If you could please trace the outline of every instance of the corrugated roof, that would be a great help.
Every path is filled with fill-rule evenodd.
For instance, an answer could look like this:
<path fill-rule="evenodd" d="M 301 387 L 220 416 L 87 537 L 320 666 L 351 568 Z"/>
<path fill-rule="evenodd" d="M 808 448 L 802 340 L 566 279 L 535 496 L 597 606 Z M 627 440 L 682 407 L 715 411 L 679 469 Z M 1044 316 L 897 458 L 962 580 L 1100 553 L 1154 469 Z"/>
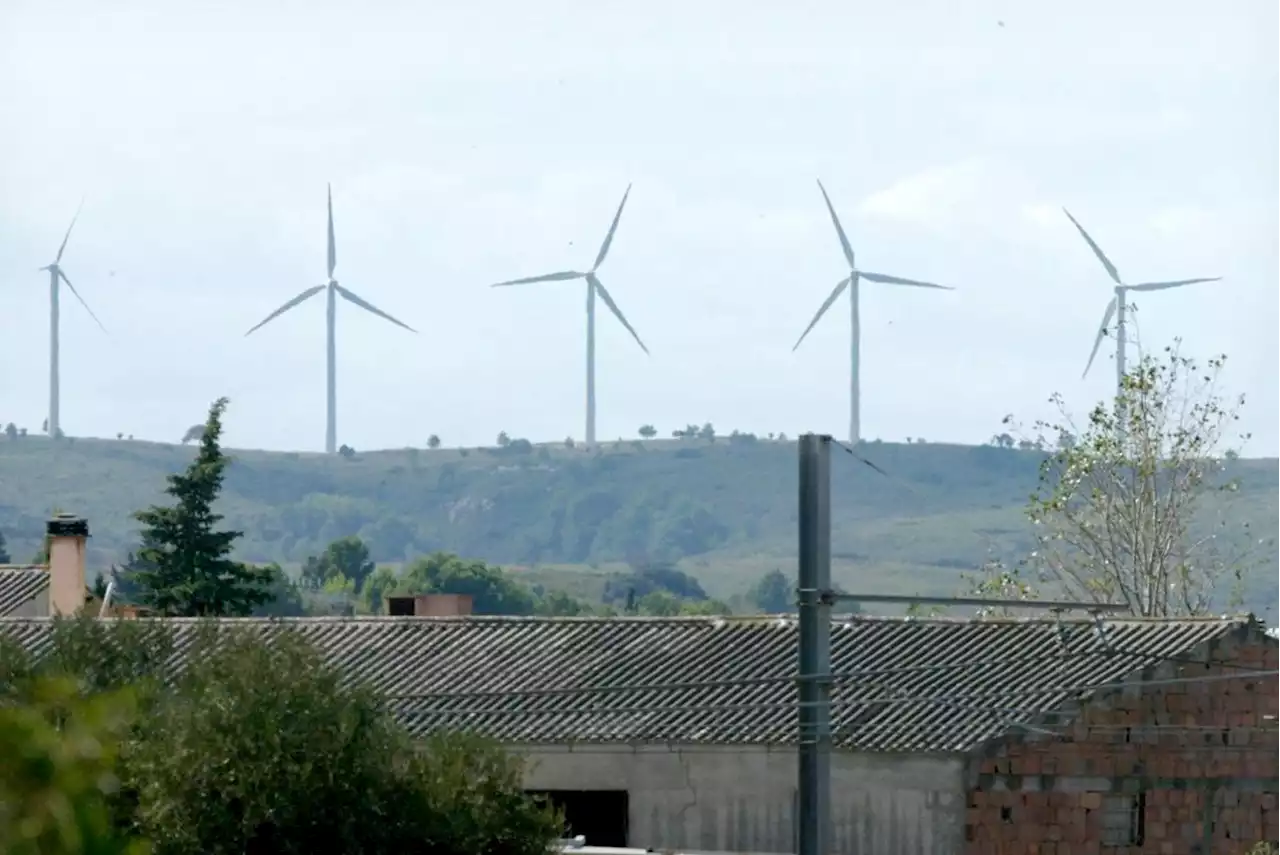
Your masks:
<path fill-rule="evenodd" d="M 39 566 L 29 566 L 5 565 L 0 567 L 0 617 L 5 617 L 49 588 L 49 575 L 45 567 Z"/>
<path fill-rule="evenodd" d="M 334 662 L 387 694 L 399 718 L 416 734 L 438 727 L 471 728 L 509 743 L 634 742 L 787 744 L 796 742 L 797 626 L 792 618 L 380 618 L 229 619 L 223 625 L 248 627 L 270 634 L 294 628 L 312 641 Z M 832 622 L 833 727 L 837 744 L 867 751 L 964 751 L 1085 692 L 1082 688 L 1119 680 L 1147 666 L 1189 653 L 1203 643 L 1247 628 L 1249 619 L 1106 620 L 1105 641 L 1092 621 L 978 621 L 853 618 Z M 0 627 L 34 650 L 48 642 L 48 620 L 8 619 Z M 190 640 L 196 620 L 175 620 L 180 651 Z"/>

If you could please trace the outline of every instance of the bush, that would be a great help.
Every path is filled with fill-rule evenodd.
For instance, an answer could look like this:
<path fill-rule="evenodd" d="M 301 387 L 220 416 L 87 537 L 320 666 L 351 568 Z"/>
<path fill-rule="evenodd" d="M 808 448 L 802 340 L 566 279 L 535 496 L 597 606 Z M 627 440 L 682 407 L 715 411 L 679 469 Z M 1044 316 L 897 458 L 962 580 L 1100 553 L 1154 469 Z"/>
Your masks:
<path fill-rule="evenodd" d="M 26 698 L 31 676 L 42 671 L 85 671 L 78 684 L 86 692 L 116 676 L 154 688 L 146 709 L 122 745 L 117 768 L 122 790 L 112 803 L 116 826 L 151 842 L 157 855 L 344 852 L 381 853 L 489 853 L 543 855 L 560 830 L 559 818 L 521 791 L 521 764 L 496 747 L 475 737 L 439 733 L 417 742 L 387 713 L 383 699 L 325 660 L 302 636 L 277 628 L 268 641 L 256 631 L 209 624 L 196 629 L 185 646 L 187 667 L 178 675 L 164 673 L 170 659 L 155 661 L 153 645 L 134 655 L 126 651 L 153 636 L 141 631 L 149 622 L 109 623 L 61 620 L 49 654 L 33 666 L 20 662 L 12 647 L 0 652 L 0 679 L 7 684 L 9 698 Z M 93 663 L 92 644 L 106 641 L 108 663 Z M 137 673 L 137 663 L 152 663 L 151 675 Z"/>

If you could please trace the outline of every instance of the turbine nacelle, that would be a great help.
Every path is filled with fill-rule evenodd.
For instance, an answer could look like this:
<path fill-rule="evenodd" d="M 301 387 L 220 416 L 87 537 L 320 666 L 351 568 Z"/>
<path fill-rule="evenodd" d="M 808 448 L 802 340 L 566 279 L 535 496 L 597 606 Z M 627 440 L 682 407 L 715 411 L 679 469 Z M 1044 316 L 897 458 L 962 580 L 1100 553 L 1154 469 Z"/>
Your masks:
<path fill-rule="evenodd" d="M 1179 280 L 1133 284 L 1125 284 L 1117 268 L 1084 228 L 1064 206 L 1063 211 L 1113 281 L 1113 297 L 1107 306 L 1092 349 L 1082 376 L 1086 376 L 1094 361 L 1113 318 L 1119 318 L 1118 327 L 1123 327 L 1126 293 L 1131 291 L 1143 293 L 1170 289 L 1208 282 L 1220 281 L 1222 277 L 1203 277 Z M 1123 369 L 1123 340 L 1118 340 L 1117 364 Z"/>

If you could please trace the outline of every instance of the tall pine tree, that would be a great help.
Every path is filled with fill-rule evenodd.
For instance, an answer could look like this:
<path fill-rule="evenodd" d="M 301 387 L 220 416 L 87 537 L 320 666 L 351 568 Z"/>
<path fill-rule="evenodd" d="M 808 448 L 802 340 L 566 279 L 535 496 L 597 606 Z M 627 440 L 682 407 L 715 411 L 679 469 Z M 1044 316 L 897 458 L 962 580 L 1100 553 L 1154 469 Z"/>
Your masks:
<path fill-rule="evenodd" d="M 222 416 L 228 403 L 225 397 L 211 405 L 198 453 L 186 472 L 169 476 L 166 493 L 176 500 L 172 506 L 154 506 L 133 515 L 142 524 L 141 547 L 137 554 L 138 569 L 132 575 L 140 602 L 167 616 L 212 616 L 247 615 L 258 605 L 270 599 L 270 572 L 231 560 L 229 556 L 241 532 L 214 529 L 223 518 L 212 509 L 221 489 L 229 459 L 221 450 Z"/>

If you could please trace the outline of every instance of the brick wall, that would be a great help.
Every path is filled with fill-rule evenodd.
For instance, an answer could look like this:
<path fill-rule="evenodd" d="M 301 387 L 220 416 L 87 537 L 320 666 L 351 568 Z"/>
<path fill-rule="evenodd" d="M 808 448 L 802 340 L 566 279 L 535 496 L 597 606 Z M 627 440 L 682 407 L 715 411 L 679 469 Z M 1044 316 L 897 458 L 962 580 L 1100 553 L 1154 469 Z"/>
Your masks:
<path fill-rule="evenodd" d="M 1118 855 L 1122 853 L 1160 853 L 1166 855 L 1234 855 L 1248 852 L 1258 841 L 1277 841 L 1277 679 L 1275 675 L 1156 686 L 1135 685 L 1099 693 L 1082 708 L 1038 723 L 1049 734 L 1024 730 L 987 747 L 971 761 L 966 836 L 970 855 Z M 1258 631 L 1250 630 L 1206 646 L 1192 655 L 1145 670 L 1148 681 L 1277 669 L 1277 644 Z"/>

